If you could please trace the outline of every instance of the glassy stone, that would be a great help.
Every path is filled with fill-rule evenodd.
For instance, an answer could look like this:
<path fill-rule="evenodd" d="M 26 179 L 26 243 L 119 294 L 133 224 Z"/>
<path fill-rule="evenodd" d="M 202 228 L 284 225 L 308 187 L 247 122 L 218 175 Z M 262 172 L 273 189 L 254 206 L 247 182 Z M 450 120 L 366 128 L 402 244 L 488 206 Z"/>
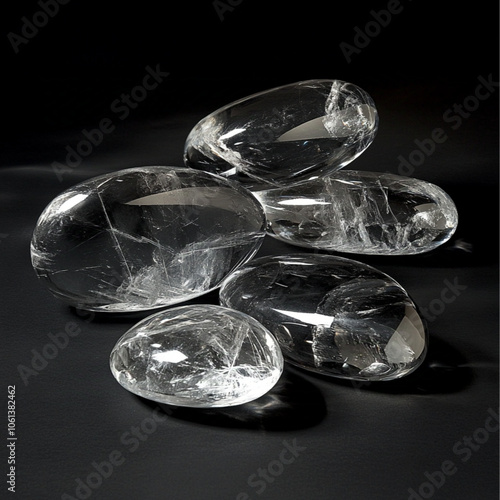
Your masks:
<path fill-rule="evenodd" d="M 213 305 L 194 305 L 178 307 L 154 314 L 135 325 L 119 339 L 110 356 L 111 371 L 119 383 L 130 392 L 158 402 L 191 407 L 213 407 L 238 405 L 258 398 L 270 390 L 279 379 L 283 369 L 283 358 L 279 347 L 273 336 L 254 319 L 240 312 Z"/>
<path fill-rule="evenodd" d="M 181 302 L 203 294 L 217 287 L 227 275 L 253 256 L 260 246 L 264 236 L 265 219 L 262 208 L 252 194 L 237 184 L 214 175 L 185 168 L 163 167 L 139 167 L 111 173 L 82 182 L 56 197 L 44 210 L 35 228 L 31 245 L 32 265 L 53 294 L 77 307 L 99 311 L 131 311 L 152 309 Z"/>
<path fill-rule="evenodd" d="M 455 231 L 458 223 L 458 213 L 452 200 L 440 187 L 424 181 L 396 175 L 371 172 L 341 171 L 299 185 L 254 192 L 263 205 L 268 221 L 268 233 L 278 239 L 298 246 L 350 253 L 392 255 L 416 254 L 429 251 L 448 241 Z"/>
<path fill-rule="evenodd" d="M 248 263 L 226 279 L 221 286 L 220 299 L 222 305 L 244 312 L 261 322 L 278 340 L 286 361 L 308 370 L 336 377 L 359 380 L 387 380 L 399 378 L 415 370 L 423 361 L 427 348 L 427 333 L 415 305 L 401 285 L 388 275 L 357 261 L 329 255 L 296 254 L 258 258 Z"/>
<path fill-rule="evenodd" d="M 309 179 L 324 173 L 340 169 L 355 159 L 373 142 L 378 126 L 378 115 L 372 99 L 365 91 L 355 85 L 337 80 L 309 80 L 278 87 L 249 96 L 220 108 L 198 122 L 189 134 L 185 146 L 185 164 L 190 167 L 220 174 L 225 177 L 237 180 L 253 190 L 263 186 L 282 186 Z"/>

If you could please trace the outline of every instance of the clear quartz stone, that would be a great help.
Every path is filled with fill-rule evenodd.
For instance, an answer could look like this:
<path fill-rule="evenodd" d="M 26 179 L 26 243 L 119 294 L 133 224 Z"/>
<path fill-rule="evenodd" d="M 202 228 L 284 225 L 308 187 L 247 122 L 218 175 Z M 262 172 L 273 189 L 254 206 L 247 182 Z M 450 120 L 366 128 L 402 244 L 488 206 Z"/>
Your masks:
<path fill-rule="evenodd" d="M 265 220 L 262 208 L 251 193 L 237 184 L 214 175 L 185 168 L 163 167 L 139 167 L 111 173 L 85 181 L 67 190 L 54 199 L 42 213 L 35 228 L 31 245 L 32 265 L 53 294 L 77 307 L 91 310 L 120 312 L 152 309 L 181 302 L 203 294 L 217 287 L 228 274 L 252 257 L 259 248 L 265 234 Z"/>
<path fill-rule="evenodd" d="M 220 108 L 204 118 L 194 126 L 187 139 L 185 146 L 185 162 L 187 166 L 219 174 L 225 177 L 237 180 L 253 190 L 263 186 L 283 186 L 341 168 L 355 159 L 373 142 L 378 126 L 378 116 L 373 100 L 365 91 L 353 84 L 337 80 L 308 80 L 275 88 L 249 96 Z"/>
<path fill-rule="evenodd" d="M 240 312 L 213 305 L 193 305 L 178 307 L 154 314 L 135 325 L 118 340 L 110 356 L 110 365 L 113 375 L 123 387 L 133 393 L 158 402 L 181 406 L 196 407 L 218 407 L 238 405 L 258 398 L 268 392 L 280 378 L 283 368 L 283 359 L 279 346 L 273 336 L 254 319 Z"/>
<path fill-rule="evenodd" d="M 343 170 L 293 186 L 264 190 L 254 193 L 261 202 L 266 213 L 269 234 L 285 242 L 304 247 L 351 253 L 389 255 L 415 254 L 429 251 L 448 241 L 455 232 L 458 222 L 458 214 L 454 203 L 447 193 L 434 184 L 420 180 L 391 174 Z"/>
<path fill-rule="evenodd" d="M 295 254 L 291 255 L 264 257 L 251 261 L 223 281 L 220 293 L 221 304 L 246 313 L 261 322 L 278 340 L 286 361 L 310 371 L 347 379 L 376 381 L 400 378 L 415 370 L 424 360 L 427 349 L 427 331 L 414 303 L 400 284 L 386 274 L 370 266 L 353 260 L 329 255 Z"/>

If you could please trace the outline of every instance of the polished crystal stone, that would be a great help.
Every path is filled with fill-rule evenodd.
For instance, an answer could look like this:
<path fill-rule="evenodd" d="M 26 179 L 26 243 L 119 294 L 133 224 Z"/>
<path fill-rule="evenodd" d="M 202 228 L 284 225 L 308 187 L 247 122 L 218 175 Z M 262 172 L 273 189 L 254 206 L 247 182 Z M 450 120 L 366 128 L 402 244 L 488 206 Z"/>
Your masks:
<path fill-rule="evenodd" d="M 253 256 L 260 246 L 265 234 L 265 220 L 262 208 L 252 194 L 237 184 L 214 175 L 185 168 L 163 167 L 139 167 L 111 173 L 85 181 L 67 190 L 54 199 L 42 213 L 34 231 L 31 247 L 32 265 L 53 294 L 77 307 L 99 311 L 128 311 L 152 309 L 185 301 L 216 288 L 227 275 Z"/>
<path fill-rule="evenodd" d="M 390 255 L 416 254 L 429 251 L 446 242 L 454 233 L 458 223 L 457 210 L 451 198 L 440 188 L 428 182 L 407 177 L 383 173 L 352 171 L 344 170 L 294 186 L 265 190 L 254 193 L 264 206 L 268 222 L 268 232 L 278 239 L 298 246 L 351 253 Z"/>
<path fill-rule="evenodd" d="M 267 256 L 249 262 L 225 280 L 220 291 L 221 304 L 246 313 L 261 322 L 278 340 L 286 361 L 311 371 L 342 378 L 373 381 L 399 378 L 415 370 L 422 362 L 426 354 L 427 336 L 424 324 L 407 292 L 391 277 L 365 264 L 349 259 L 329 255 L 296 254 L 280 256 Z"/>
<path fill-rule="evenodd" d="M 123 387 L 133 393 L 158 402 L 191 407 L 217 407 L 238 405 L 258 398 L 270 390 L 279 379 L 283 369 L 283 358 L 279 347 L 273 336 L 254 319 L 240 312 L 213 305 L 191 305 L 178 307 L 154 314 L 135 325 L 118 340 L 110 356 L 110 365 L 113 375 Z"/>
<path fill-rule="evenodd" d="M 185 146 L 185 163 L 190 167 L 216 173 L 243 183 L 252 190 L 264 186 L 282 186 L 342 168 L 362 153 L 372 142 L 377 131 L 378 117 L 373 100 L 365 91 L 353 84 L 337 80 L 309 80 L 278 87 L 252 95 L 222 107 L 204 118 L 194 126 L 187 139 Z"/>

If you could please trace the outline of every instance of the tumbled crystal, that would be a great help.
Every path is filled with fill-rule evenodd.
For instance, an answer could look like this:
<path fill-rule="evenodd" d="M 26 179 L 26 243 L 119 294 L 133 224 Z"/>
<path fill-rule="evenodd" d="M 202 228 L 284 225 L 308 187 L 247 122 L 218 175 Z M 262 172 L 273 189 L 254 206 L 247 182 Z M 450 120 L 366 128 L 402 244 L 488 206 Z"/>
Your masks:
<path fill-rule="evenodd" d="M 44 210 L 34 231 L 31 247 L 32 265 L 53 294 L 75 306 L 91 310 L 118 311 L 147 310 L 181 302 L 203 294 L 217 287 L 227 275 L 253 256 L 260 246 L 264 236 L 265 217 L 262 208 L 252 194 L 237 184 L 214 175 L 185 168 L 163 167 L 140 167 L 114 172 L 85 181 L 60 194 Z"/>
<path fill-rule="evenodd" d="M 278 340 L 286 361 L 308 370 L 337 377 L 361 380 L 388 380 L 401 377 L 415 370 L 422 362 L 426 354 L 427 338 L 426 330 L 413 302 L 401 285 L 388 275 L 368 265 L 349 259 L 329 255 L 295 254 L 258 258 L 246 264 L 223 282 L 220 292 L 220 304 L 246 313 L 261 322 Z"/>
<path fill-rule="evenodd" d="M 110 355 L 110 365 L 113 375 L 124 388 L 135 394 L 158 402 L 191 407 L 217 407 L 238 405 L 258 398 L 266 393 L 276 384 L 283 370 L 283 358 L 276 340 L 265 328 L 254 319 L 240 312 L 213 305 L 191 305 L 178 307 L 157 313 L 139 322 L 119 339 Z"/>
<path fill-rule="evenodd" d="M 415 254 L 429 251 L 448 241 L 456 230 L 458 219 L 456 207 L 449 195 L 436 185 L 418 179 L 383 173 L 352 171 L 344 170 L 294 186 L 265 190 L 254 193 L 263 205 L 268 221 L 268 233 L 278 239 L 298 246 L 350 253 L 392 255 Z"/>
<path fill-rule="evenodd" d="M 220 108 L 199 121 L 190 132 L 185 145 L 185 164 L 191 167 L 219 174 L 243 183 L 252 190 L 260 186 L 283 186 L 341 168 L 355 159 L 372 143 L 378 127 L 378 116 L 373 100 L 365 91 L 353 84 L 337 80 L 309 80 L 278 87 L 249 96 Z"/>

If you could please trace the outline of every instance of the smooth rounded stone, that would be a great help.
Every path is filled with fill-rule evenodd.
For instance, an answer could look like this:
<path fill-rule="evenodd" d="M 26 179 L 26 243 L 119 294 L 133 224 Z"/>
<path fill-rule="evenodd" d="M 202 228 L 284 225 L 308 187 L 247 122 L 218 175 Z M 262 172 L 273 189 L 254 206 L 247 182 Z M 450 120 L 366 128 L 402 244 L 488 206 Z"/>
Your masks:
<path fill-rule="evenodd" d="M 254 193 L 263 205 L 268 222 L 267 232 L 278 239 L 294 245 L 310 248 L 351 253 L 389 255 L 401 255 L 416 254 L 430 251 L 449 240 L 454 233 L 458 223 L 458 214 L 453 200 L 438 186 L 418 179 L 383 173 L 352 171 L 344 170 L 294 186 L 265 190 Z"/>
<path fill-rule="evenodd" d="M 310 371 L 347 379 L 376 381 L 400 378 L 415 370 L 424 360 L 427 349 L 427 331 L 414 303 L 403 288 L 393 278 L 370 266 L 353 260 L 329 255 L 295 254 L 259 258 L 248 263 L 226 279 L 220 288 L 220 301 L 222 305 L 244 312 L 261 322 L 278 340 L 286 361 Z"/>
<path fill-rule="evenodd" d="M 353 84 L 337 80 L 323 80 L 303 81 L 275 88 L 249 96 L 229 104 L 208 115 L 194 126 L 186 140 L 184 157 L 186 166 L 220 174 L 225 177 L 237 180 L 253 190 L 263 186 L 284 186 L 341 168 L 355 159 L 373 142 L 378 126 L 378 115 L 373 100 L 365 91 Z"/>
<path fill-rule="evenodd" d="M 262 325 L 246 314 L 214 305 L 191 305 L 178 307 L 157 313 L 139 322 L 118 340 L 110 356 L 110 366 L 115 379 L 128 391 L 148 399 L 173 405 L 193 407 L 218 407 L 238 405 L 254 400 L 268 392 L 278 381 L 283 370 L 283 358 L 276 340 Z"/>
<path fill-rule="evenodd" d="M 153 309 L 181 302 L 201 295 L 217 287 L 226 276 L 252 257 L 259 248 L 265 235 L 265 217 L 261 206 L 251 193 L 237 184 L 214 175 L 185 168 L 165 167 L 139 167 L 114 172 L 85 181 L 60 194 L 44 210 L 35 228 L 31 245 L 32 265 L 54 295 L 79 308 L 91 310 L 121 312 Z"/>

